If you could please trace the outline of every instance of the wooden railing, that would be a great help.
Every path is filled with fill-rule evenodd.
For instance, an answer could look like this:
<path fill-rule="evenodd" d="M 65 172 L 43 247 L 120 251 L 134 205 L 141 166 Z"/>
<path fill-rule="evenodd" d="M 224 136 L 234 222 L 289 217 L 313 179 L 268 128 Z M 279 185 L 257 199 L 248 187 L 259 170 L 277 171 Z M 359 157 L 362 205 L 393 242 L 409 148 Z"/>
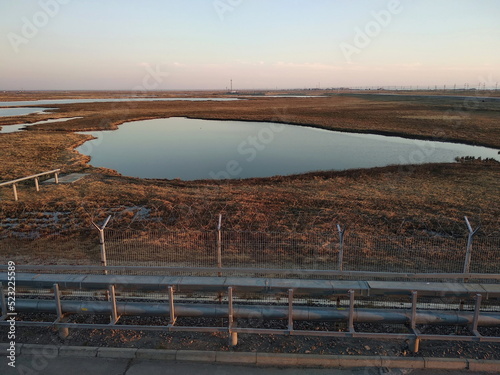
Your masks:
<path fill-rule="evenodd" d="M 36 191 L 39 191 L 39 177 L 51 174 L 54 174 L 55 182 L 57 184 L 59 183 L 59 179 L 58 179 L 60 171 L 60 169 L 56 169 L 50 171 L 44 172 L 29 176 L 13 180 L 1 183 L 0 184 L 0 188 L 1 186 L 5 186 L 12 185 L 13 187 L 14 197 L 15 201 L 18 201 L 17 184 L 19 182 L 27 180 L 34 179 L 35 183 Z"/>

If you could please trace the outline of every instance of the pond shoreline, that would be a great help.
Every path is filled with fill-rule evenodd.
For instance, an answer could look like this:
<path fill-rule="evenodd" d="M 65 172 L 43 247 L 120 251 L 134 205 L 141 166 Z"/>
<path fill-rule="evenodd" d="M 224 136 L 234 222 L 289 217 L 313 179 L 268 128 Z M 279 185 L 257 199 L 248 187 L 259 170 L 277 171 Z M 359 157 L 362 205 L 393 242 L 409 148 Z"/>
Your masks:
<path fill-rule="evenodd" d="M 282 176 L 319 171 L 356 169 L 400 165 L 439 163 L 449 163 L 459 158 L 472 157 L 500 161 L 496 149 L 439 141 L 416 141 L 412 139 L 365 133 L 340 132 L 327 129 L 300 126 L 287 123 L 252 121 L 228 121 L 196 119 L 183 117 L 170 117 L 140 121 L 128 121 L 118 126 L 116 134 L 106 136 L 101 132 L 81 132 L 97 138 L 75 150 L 92 158 L 91 166 L 112 169 L 123 175 L 141 178 L 179 179 L 186 180 L 246 178 Z M 135 156 L 132 162 L 121 159 L 123 151 L 135 149 Z M 244 126 L 244 124 L 255 124 L 255 126 Z"/>

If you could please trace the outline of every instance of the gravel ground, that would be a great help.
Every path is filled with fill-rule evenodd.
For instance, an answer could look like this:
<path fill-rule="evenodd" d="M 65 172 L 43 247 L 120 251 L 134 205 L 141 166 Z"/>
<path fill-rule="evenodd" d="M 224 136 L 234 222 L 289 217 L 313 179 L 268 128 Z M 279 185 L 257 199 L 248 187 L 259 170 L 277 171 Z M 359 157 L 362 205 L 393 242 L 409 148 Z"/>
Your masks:
<path fill-rule="evenodd" d="M 480 359 L 500 359 L 500 343 L 458 342 L 448 340 L 444 341 L 422 341 L 418 354 L 410 353 L 407 340 L 381 340 L 341 338 L 307 337 L 272 335 L 238 334 L 238 346 L 229 347 L 227 333 L 199 333 L 115 330 L 81 329 L 70 329 L 70 335 L 65 339 L 59 338 L 58 331 L 52 328 L 26 327 L 18 326 L 16 332 L 16 343 L 48 344 L 79 346 L 116 347 L 162 349 L 205 350 L 247 352 L 290 353 L 344 355 L 374 355 L 412 357 L 417 356 Z M 366 332 L 407 332 L 402 325 L 383 325 L 355 324 L 356 330 Z M 465 327 L 437 327 L 424 326 L 418 328 L 427 333 L 471 335 Z M 205 319 L 179 318 L 176 325 L 189 325 L 220 326 L 227 323 L 224 319 Z M 295 322 L 295 329 L 331 330 L 344 329 L 340 325 L 332 323 L 311 323 Z M 285 321 L 267 321 L 262 324 L 244 319 L 238 319 L 238 327 L 250 327 L 283 328 L 287 325 Z M 148 318 L 124 317 L 119 321 L 123 324 L 149 324 L 154 325 L 167 324 L 167 318 Z M 108 323 L 107 318 L 102 316 L 80 317 L 70 321 L 90 323 Z M 481 334 L 500 337 L 500 327 L 496 328 L 481 328 Z M 50 321 L 51 317 L 39 314 L 30 314 L 28 319 Z M 0 342 L 7 342 L 7 327 L 0 327 Z"/>

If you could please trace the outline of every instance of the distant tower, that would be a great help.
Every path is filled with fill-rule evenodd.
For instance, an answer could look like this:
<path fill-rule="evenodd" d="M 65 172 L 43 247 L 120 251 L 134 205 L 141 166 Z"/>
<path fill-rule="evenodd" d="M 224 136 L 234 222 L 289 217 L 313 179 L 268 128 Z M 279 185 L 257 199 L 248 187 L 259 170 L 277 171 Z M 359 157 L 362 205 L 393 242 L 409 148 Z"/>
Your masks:
<path fill-rule="evenodd" d="M 230 81 L 230 91 L 232 92 L 233 91 L 232 86 L 232 78 Z"/>

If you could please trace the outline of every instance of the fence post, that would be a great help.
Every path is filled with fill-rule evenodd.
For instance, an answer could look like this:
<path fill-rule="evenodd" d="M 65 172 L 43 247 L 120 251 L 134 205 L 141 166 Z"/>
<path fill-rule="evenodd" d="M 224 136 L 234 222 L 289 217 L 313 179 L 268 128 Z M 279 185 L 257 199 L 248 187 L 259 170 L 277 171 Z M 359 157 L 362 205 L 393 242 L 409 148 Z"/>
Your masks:
<path fill-rule="evenodd" d="M 96 228 L 99 232 L 100 253 L 101 257 L 101 266 L 105 267 L 107 266 L 107 262 L 105 244 L 104 230 L 106 226 L 111 218 L 111 215 L 109 215 L 101 227 L 100 227 L 96 224 L 93 221 L 92 223 Z M 104 274 L 107 275 L 107 270 L 104 270 Z"/>
<path fill-rule="evenodd" d="M 479 230 L 480 226 L 479 226 L 474 230 L 473 230 L 467 217 L 468 216 L 464 216 L 464 217 L 467 227 L 469 233 L 468 234 L 467 246 L 464 264 L 463 273 L 469 273 L 470 269 L 471 256 L 472 248 L 473 237 L 477 232 Z"/>
<path fill-rule="evenodd" d="M 53 283 L 54 293 L 54 297 L 56 305 L 57 317 L 58 315 L 57 321 L 58 323 L 66 321 L 63 312 L 61 305 L 59 285 L 56 282 L 54 285 Z M 60 327 L 58 328 L 59 336 L 62 340 L 63 339 L 67 338 L 69 335 L 69 328 L 67 327 Z"/>
<path fill-rule="evenodd" d="M 233 297 L 233 287 L 228 287 L 228 323 L 229 341 L 229 345 L 235 347 L 238 343 L 238 336 L 237 332 L 232 331 L 232 327 L 236 327 L 236 322 L 234 318 Z"/>
<path fill-rule="evenodd" d="M 338 224 L 337 223 L 337 227 L 339 234 L 339 248 L 338 265 L 338 269 L 339 271 L 343 271 L 343 266 L 344 238 L 345 228 L 340 228 L 342 227 Z"/>
<path fill-rule="evenodd" d="M 219 218 L 217 228 L 217 266 L 219 269 L 222 268 L 222 248 L 221 241 L 222 243 L 221 232 L 221 228 L 222 214 L 219 214 Z M 222 274 L 220 271 L 218 274 L 219 278 L 220 276 L 221 278 Z"/>
<path fill-rule="evenodd" d="M 18 201 L 18 197 L 16 184 L 14 183 L 13 185 L 12 183 L 14 196 L 15 201 Z"/>

